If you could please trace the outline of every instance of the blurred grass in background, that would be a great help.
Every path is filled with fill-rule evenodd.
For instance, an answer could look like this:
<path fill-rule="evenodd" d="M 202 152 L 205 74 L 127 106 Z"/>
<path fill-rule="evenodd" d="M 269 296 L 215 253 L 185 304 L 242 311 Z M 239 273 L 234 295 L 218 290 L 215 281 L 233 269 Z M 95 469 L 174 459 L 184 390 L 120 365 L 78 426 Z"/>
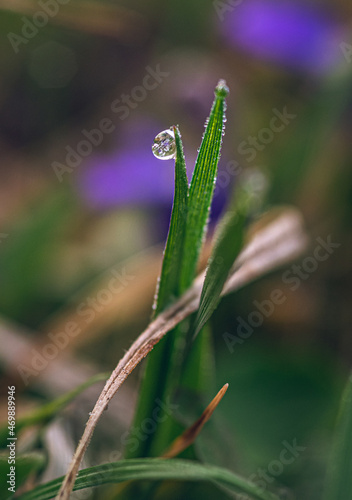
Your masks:
<path fill-rule="evenodd" d="M 196 0 L 173 2 L 116 2 L 72 0 L 66 3 L 0 0 L 0 16 L 0 141 L 1 163 L 0 203 L 0 287 L 2 395 L 1 416 L 5 418 L 7 385 L 17 384 L 19 412 L 65 391 L 88 373 L 112 369 L 123 351 L 148 322 L 172 202 L 173 186 L 173 162 L 160 162 L 150 153 L 154 136 L 174 123 L 180 125 L 188 166 L 192 165 L 216 82 L 223 77 L 230 87 L 227 128 L 212 216 L 215 221 L 227 199 L 238 173 L 254 166 L 261 169 L 268 181 L 267 204 L 295 204 L 303 213 L 312 239 L 311 256 L 319 238 L 341 244 L 330 257 L 300 281 L 294 292 L 282 281 L 285 270 L 297 276 L 291 265 L 224 299 L 211 321 L 218 379 L 213 386 L 229 382 L 230 390 L 198 442 L 202 454 L 210 462 L 236 469 L 248 477 L 277 458 L 285 441 L 296 441 L 306 449 L 294 464 L 286 467 L 277 481 L 293 490 L 298 498 L 319 499 L 337 404 L 352 359 L 351 324 L 351 259 L 352 171 L 351 167 L 352 89 L 352 9 L 348 1 L 279 1 L 207 2 Z M 47 366 L 30 377 L 26 387 L 16 368 L 32 349 L 46 344 L 48 332 L 62 332 L 70 319 L 79 323 L 81 329 L 55 360 L 67 361 L 66 385 L 45 384 Z M 125 419 L 116 409 L 98 429 L 87 458 L 93 465 L 105 460 L 111 450 L 123 450 L 123 436 L 134 405 L 137 377 L 130 378 L 124 402 Z M 239 318 L 245 319 L 276 288 L 284 290 L 287 299 L 255 329 L 248 340 L 229 349 L 223 334 L 235 335 Z M 59 427 L 68 456 L 91 406 L 74 402 L 67 412 L 70 424 Z M 119 275 L 120 292 L 102 295 L 111 277 L 111 268 Z M 189 498 L 212 497 L 203 486 L 189 486 Z M 65 459 L 57 462 L 49 479 L 65 472 Z M 190 401 L 188 418 L 197 414 L 198 405 Z M 104 498 L 99 490 L 92 493 L 94 498 Z M 52 6 L 51 14 L 37 14 Z"/>

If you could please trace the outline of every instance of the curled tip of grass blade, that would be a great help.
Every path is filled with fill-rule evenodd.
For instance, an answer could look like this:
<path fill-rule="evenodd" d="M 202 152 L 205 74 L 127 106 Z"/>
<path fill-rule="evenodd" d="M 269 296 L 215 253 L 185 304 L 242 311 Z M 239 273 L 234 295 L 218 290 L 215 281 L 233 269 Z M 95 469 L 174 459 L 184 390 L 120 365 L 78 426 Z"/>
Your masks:
<path fill-rule="evenodd" d="M 162 456 L 164 458 L 173 458 L 179 454 L 191 445 L 192 445 L 195 440 L 201 431 L 204 425 L 210 418 L 218 405 L 225 394 L 230 384 L 226 383 L 217 394 L 211 402 L 204 411 L 199 419 L 176 439 Z"/>

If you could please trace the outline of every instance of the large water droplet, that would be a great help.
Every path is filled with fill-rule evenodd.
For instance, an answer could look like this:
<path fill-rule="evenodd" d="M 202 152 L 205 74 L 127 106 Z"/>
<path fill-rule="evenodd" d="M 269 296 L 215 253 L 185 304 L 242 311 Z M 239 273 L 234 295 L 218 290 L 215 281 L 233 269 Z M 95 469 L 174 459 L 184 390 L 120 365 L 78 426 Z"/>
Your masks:
<path fill-rule="evenodd" d="M 152 151 L 155 157 L 159 159 L 164 160 L 172 159 L 176 157 L 176 146 L 174 133 L 172 129 L 168 129 L 159 133 L 155 138 L 152 147 Z"/>

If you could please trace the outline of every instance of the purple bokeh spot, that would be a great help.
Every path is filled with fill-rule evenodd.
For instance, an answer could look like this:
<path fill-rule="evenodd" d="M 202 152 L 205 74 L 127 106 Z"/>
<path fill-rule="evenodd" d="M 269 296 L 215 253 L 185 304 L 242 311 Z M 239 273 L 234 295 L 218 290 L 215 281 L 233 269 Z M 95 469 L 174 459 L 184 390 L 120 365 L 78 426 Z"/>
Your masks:
<path fill-rule="evenodd" d="M 97 155 L 83 167 L 78 176 L 77 183 L 79 194 L 87 204 L 93 208 L 108 208 L 121 205 L 141 205 L 170 204 L 172 200 L 174 187 L 174 160 L 161 161 L 154 157 L 151 150 L 151 146 L 155 136 L 163 128 L 153 122 L 142 119 L 138 122 L 131 124 L 121 137 L 117 137 L 116 141 L 120 144 L 120 148 L 108 154 L 102 155 Z"/>
<path fill-rule="evenodd" d="M 336 62 L 340 54 L 339 47 L 339 39 L 341 42 L 341 31 L 331 17 L 311 5 L 304 4 L 298 1 L 245 0 L 224 16 L 224 20 L 219 27 L 222 34 L 229 43 L 255 56 L 265 60 L 274 62 L 293 69 L 315 73 L 319 73 L 329 70 Z"/>

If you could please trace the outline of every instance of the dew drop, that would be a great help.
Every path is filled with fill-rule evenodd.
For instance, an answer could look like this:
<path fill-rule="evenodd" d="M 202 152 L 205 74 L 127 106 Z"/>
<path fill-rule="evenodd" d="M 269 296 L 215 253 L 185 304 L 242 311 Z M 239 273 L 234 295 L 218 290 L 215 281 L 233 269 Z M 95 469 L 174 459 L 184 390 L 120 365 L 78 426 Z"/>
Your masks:
<path fill-rule="evenodd" d="M 168 129 L 161 132 L 155 137 L 152 147 L 152 151 L 155 157 L 159 159 L 164 160 L 172 159 L 176 157 L 176 146 L 174 133 L 172 129 Z"/>

